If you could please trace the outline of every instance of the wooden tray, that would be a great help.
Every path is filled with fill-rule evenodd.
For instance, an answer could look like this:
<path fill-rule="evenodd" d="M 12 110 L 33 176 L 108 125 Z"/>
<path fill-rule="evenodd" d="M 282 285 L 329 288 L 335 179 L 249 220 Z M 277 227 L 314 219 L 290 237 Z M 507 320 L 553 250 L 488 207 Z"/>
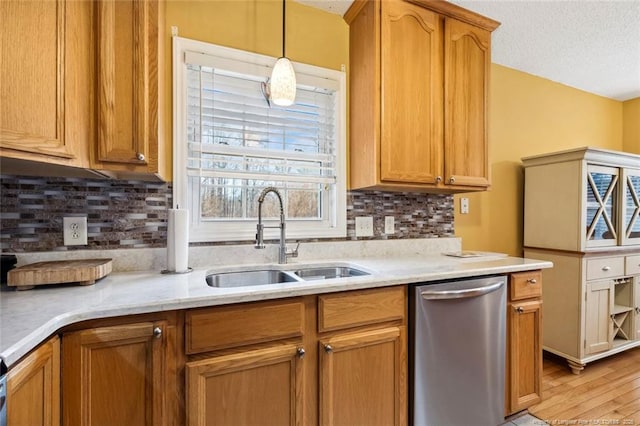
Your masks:
<path fill-rule="evenodd" d="M 7 277 L 7 285 L 14 286 L 19 290 L 28 290 L 38 285 L 71 283 L 76 283 L 82 285 L 90 285 L 95 283 L 95 281 L 109 274 L 112 270 L 112 259 L 81 259 L 77 260 L 53 261 L 35 263 L 26 265 L 10 270 Z"/>

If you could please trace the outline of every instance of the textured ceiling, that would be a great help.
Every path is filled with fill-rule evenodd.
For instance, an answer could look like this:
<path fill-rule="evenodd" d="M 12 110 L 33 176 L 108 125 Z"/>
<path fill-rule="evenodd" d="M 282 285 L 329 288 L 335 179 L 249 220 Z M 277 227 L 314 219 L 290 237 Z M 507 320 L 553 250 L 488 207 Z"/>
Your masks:
<path fill-rule="evenodd" d="M 621 101 L 640 97 L 640 0 L 557 0 L 553 1 L 535 0 L 451 0 L 452 2 L 501 22 L 501 26 L 492 35 L 492 62 L 519 70 L 592 93 Z M 295 0 L 342 16 L 352 2 L 348 0 Z"/>

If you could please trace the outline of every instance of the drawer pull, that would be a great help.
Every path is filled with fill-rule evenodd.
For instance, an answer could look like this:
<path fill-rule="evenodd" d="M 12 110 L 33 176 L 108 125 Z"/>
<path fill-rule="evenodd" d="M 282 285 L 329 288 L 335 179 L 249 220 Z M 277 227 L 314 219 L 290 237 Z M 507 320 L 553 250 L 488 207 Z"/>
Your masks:
<path fill-rule="evenodd" d="M 519 306 L 515 308 L 516 311 L 521 314 L 522 313 L 524 312 L 524 308 L 520 306 Z"/>
<path fill-rule="evenodd" d="M 527 279 L 527 283 L 534 284 L 538 283 L 536 282 L 538 281 L 534 278 L 529 278 L 531 279 Z"/>
<path fill-rule="evenodd" d="M 611 267 L 609 266 L 604 266 L 601 268 L 603 269 L 601 270 L 606 272 L 611 270 Z"/>
<path fill-rule="evenodd" d="M 303 359 L 306 353 L 305 349 L 301 347 L 299 348 L 297 348 L 297 354 L 300 359 Z"/>
<path fill-rule="evenodd" d="M 162 329 L 159 327 L 155 327 L 153 330 L 153 334 L 155 338 L 160 338 L 162 335 Z"/>

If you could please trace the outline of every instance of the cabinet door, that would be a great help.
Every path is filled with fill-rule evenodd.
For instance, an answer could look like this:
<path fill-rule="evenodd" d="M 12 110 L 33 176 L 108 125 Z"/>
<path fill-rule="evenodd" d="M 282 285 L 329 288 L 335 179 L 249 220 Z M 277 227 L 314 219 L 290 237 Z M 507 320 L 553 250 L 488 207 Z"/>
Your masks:
<path fill-rule="evenodd" d="M 108 0 L 99 0 L 97 4 L 98 70 L 98 161 L 102 162 L 138 166 L 135 170 L 144 171 L 148 165 L 157 169 L 157 164 L 149 164 L 157 161 L 158 61 L 158 1 Z M 101 165 L 107 169 L 117 169 L 116 165 Z"/>
<path fill-rule="evenodd" d="M 612 291 L 612 281 L 605 280 L 586 284 L 585 308 L 584 312 L 585 318 L 585 342 L 584 347 L 586 355 L 611 349 L 612 335 L 613 330 L 610 315 L 613 306 Z"/>
<path fill-rule="evenodd" d="M 73 65 L 81 52 L 66 49 L 66 32 L 73 37 L 75 33 L 76 16 L 66 11 L 75 7 L 62 0 L 50 1 L 45 0 L 21 1 L 0 1 L 0 37 L 2 44 L 0 51 L 0 97 L 2 104 L 0 111 L 0 147 L 23 154 L 20 158 L 31 159 L 26 154 L 35 154 L 35 158 L 42 156 L 49 157 L 70 160 L 78 156 L 65 133 L 65 114 L 68 107 L 65 103 L 66 83 L 65 74 L 67 70 L 73 71 Z M 70 104 L 74 99 L 66 99 Z M 15 156 L 9 152 L 7 156 Z"/>
<path fill-rule="evenodd" d="M 490 61 L 490 32 L 448 17 L 445 21 L 444 50 L 444 98 L 446 102 L 444 108 L 444 184 L 483 187 L 489 186 L 489 178 L 487 144 L 487 105 Z"/>
<path fill-rule="evenodd" d="M 633 277 L 634 283 L 634 296 L 635 302 L 634 328 L 635 332 L 634 334 L 634 338 L 640 340 L 640 276 Z"/>
<path fill-rule="evenodd" d="M 168 355 L 167 321 L 156 321 L 90 329 L 63 334 L 63 421 L 65 425 L 169 425 L 166 399 L 176 391 L 169 392 L 166 385 L 170 375 Z"/>
<path fill-rule="evenodd" d="M 437 178 L 441 177 L 442 147 L 442 39 L 441 20 L 437 14 L 406 2 L 384 0 L 381 4 L 382 13 L 381 22 L 381 105 L 380 180 L 387 181 L 436 184 Z"/>
<path fill-rule="evenodd" d="M 254 425 L 264 424 L 283 425 L 298 425 L 302 423 L 303 415 L 303 378 L 302 373 L 303 353 L 297 344 L 278 344 L 266 348 L 219 356 L 186 363 L 187 400 L 186 407 L 188 425 L 231 425 L 235 424 Z"/>
<path fill-rule="evenodd" d="M 60 424 L 60 343 L 58 337 L 54 337 L 39 347 L 9 372 L 7 383 L 7 400 L 11 402 L 7 406 L 7 425 L 54 426 Z"/>
<path fill-rule="evenodd" d="M 405 327 L 389 327 L 381 329 L 338 335 L 320 341 L 320 425 L 403 425 L 407 424 L 406 367 L 407 363 Z"/>
<path fill-rule="evenodd" d="M 618 245 L 618 218 L 620 209 L 619 200 L 619 169 L 610 167 L 587 165 L 587 181 L 585 186 L 586 228 L 586 247 L 614 246 Z"/>
<path fill-rule="evenodd" d="M 509 414 L 516 412 L 535 404 L 541 400 L 542 390 L 541 386 L 542 370 L 542 348 L 541 344 L 542 328 L 542 302 L 538 300 L 514 303 L 508 303 L 509 355 L 509 372 L 506 376 L 510 378 L 507 387 L 509 391 L 507 398 Z"/>
<path fill-rule="evenodd" d="M 623 189 L 622 206 L 622 239 L 621 244 L 626 245 L 631 245 L 640 244 L 640 169 L 624 169 L 622 175 L 622 185 Z"/>

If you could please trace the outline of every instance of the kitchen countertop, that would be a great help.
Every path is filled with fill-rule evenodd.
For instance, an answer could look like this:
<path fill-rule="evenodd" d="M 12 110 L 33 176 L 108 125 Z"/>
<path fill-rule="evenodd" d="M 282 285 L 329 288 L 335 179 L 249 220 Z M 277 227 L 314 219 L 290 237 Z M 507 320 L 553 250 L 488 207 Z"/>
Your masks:
<path fill-rule="evenodd" d="M 270 265 L 277 268 L 294 269 L 302 265 L 350 264 L 368 271 L 371 275 L 345 278 L 255 286 L 220 288 L 209 287 L 204 280 L 209 270 L 219 272 L 246 269 L 248 265 L 220 266 L 213 268 L 200 267 L 187 274 L 161 274 L 157 272 L 116 272 L 89 286 L 45 286 L 27 291 L 0 291 L 0 359 L 9 367 L 47 338 L 63 327 L 83 320 L 262 300 L 349 290 L 353 290 L 476 276 L 508 273 L 553 267 L 551 262 L 503 256 L 491 256 L 472 258 L 456 258 L 438 254 L 404 255 L 396 257 L 391 256 L 330 260 L 290 262 L 286 265 Z M 265 267 L 265 263 L 253 266 Z"/>

